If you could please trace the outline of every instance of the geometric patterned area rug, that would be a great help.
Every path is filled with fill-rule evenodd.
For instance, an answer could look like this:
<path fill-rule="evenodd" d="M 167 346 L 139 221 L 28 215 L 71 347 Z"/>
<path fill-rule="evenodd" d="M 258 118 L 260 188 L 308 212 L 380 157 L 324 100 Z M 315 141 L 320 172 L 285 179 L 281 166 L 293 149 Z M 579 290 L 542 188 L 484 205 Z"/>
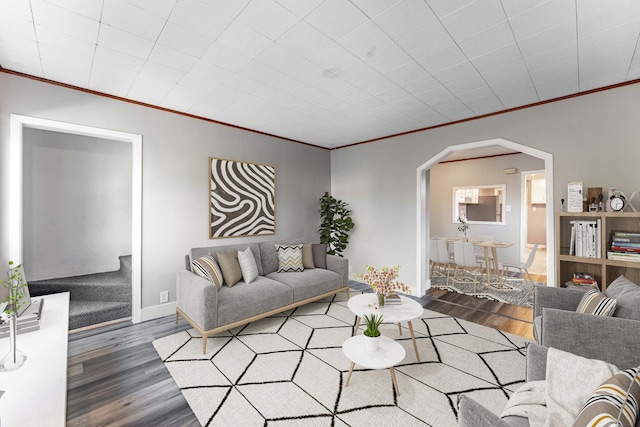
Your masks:
<path fill-rule="evenodd" d="M 524 338 L 427 310 L 413 324 L 421 361 L 417 361 L 406 323 L 400 336 L 397 325 L 383 324 L 381 333 L 398 341 L 406 351 L 405 359 L 394 367 L 400 393 L 396 394 L 388 370 L 369 370 L 356 365 L 348 387 L 344 387 L 350 364 L 341 347 L 343 342 L 352 335 L 355 317 L 347 307 L 346 293 L 331 297 L 208 338 L 207 354 L 203 355 L 201 338 L 195 330 L 184 331 L 153 341 L 154 346 L 202 426 L 389 426 L 404 425 L 453 426 L 457 425 L 457 397 L 466 393 L 499 415 L 511 393 L 525 380 Z"/>
<path fill-rule="evenodd" d="M 475 286 L 475 292 L 473 283 L 462 283 L 458 281 L 454 282 L 450 279 L 447 285 L 446 277 L 436 277 L 431 280 L 431 287 L 437 288 L 481 298 L 491 299 L 496 301 L 529 308 L 533 307 L 533 289 L 530 281 L 526 281 L 522 278 L 508 277 L 504 282 L 492 282 L 490 287 L 483 281 L 479 279 Z M 546 286 L 546 284 L 534 282 L 536 286 Z"/>

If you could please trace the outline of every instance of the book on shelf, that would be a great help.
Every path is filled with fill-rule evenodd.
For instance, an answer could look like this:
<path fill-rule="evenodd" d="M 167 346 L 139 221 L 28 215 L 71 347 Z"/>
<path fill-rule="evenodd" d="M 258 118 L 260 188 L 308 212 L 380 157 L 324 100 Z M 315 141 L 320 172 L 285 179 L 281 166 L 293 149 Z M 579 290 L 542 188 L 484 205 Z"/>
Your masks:
<path fill-rule="evenodd" d="M 599 258 L 602 256 L 601 251 L 602 244 L 601 231 L 601 219 L 593 220 L 576 220 L 570 221 L 572 225 L 570 245 L 570 255 L 581 257 Z"/>
<path fill-rule="evenodd" d="M 632 262 L 640 262 L 640 253 L 627 252 L 623 252 L 607 251 L 607 258 L 611 260 L 627 261 Z"/>
<path fill-rule="evenodd" d="M 597 281 L 594 275 L 589 273 L 582 273 L 575 272 L 573 275 L 572 282 L 577 285 L 593 285 L 593 284 L 597 285 Z"/>
<path fill-rule="evenodd" d="M 639 241 L 640 241 L 640 232 L 617 231 L 616 231 L 613 231 L 613 236 L 614 238 L 623 239 L 635 239 Z M 630 241 L 634 241 L 632 240 L 627 240 Z"/>

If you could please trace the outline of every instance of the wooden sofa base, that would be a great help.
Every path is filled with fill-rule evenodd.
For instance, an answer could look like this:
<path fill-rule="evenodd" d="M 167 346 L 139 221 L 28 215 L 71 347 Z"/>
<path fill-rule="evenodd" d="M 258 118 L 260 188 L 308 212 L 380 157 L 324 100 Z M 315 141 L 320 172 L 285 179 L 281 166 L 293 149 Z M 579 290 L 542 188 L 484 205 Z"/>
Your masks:
<path fill-rule="evenodd" d="M 349 286 L 342 288 L 313 297 L 290 304 L 267 312 L 231 323 L 215 328 L 206 331 L 201 328 L 179 308 L 176 308 L 176 325 L 179 320 L 179 316 L 181 316 L 197 331 L 202 335 L 203 345 L 203 354 L 206 354 L 207 338 L 218 333 L 226 331 L 252 322 L 261 319 L 277 314 L 290 309 L 298 307 L 317 300 L 329 297 L 341 292 L 346 292 L 348 300 L 350 296 L 349 291 Z"/>

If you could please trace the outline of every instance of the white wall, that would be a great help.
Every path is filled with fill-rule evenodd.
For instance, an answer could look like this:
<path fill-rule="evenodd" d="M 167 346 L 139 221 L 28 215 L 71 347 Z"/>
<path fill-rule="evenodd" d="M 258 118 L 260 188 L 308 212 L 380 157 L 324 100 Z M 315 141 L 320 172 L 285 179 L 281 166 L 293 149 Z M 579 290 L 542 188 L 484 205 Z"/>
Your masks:
<path fill-rule="evenodd" d="M 8 260 L 8 212 L 7 197 L 10 184 L 8 176 L 9 117 L 11 113 L 143 135 L 142 172 L 142 307 L 152 307 L 158 305 L 160 290 L 170 290 L 170 300 L 175 300 L 175 272 L 184 268 L 184 256 L 190 248 L 262 240 L 267 237 L 252 237 L 216 240 L 208 240 L 208 160 L 210 156 L 272 165 L 277 168 L 276 211 L 276 235 L 268 238 L 287 238 L 300 237 L 317 240 L 317 228 L 319 224 L 318 200 L 330 187 L 330 154 L 327 150 L 132 104 L 7 74 L 0 74 L 0 261 L 4 266 Z"/>
<path fill-rule="evenodd" d="M 458 223 L 452 223 L 453 197 L 453 187 L 465 187 L 479 185 L 506 185 L 506 205 L 510 206 L 510 212 L 505 212 L 505 225 L 471 224 L 467 234 L 475 237 L 482 235 L 492 235 L 496 240 L 513 242 L 514 246 L 504 249 L 500 249 L 499 257 L 500 261 L 520 261 L 521 199 L 521 182 L 520 174 L 513 174 L 505 175 L 504 168 L 515 168 L 519 170 L 525 170 L 544 169 L 544 161 L 540 159 L 524 154 L 511 155 L 438 164 L 430 169 L 430 188 L 429 197 L 430 203 L 429 218 L 431 235 L 450 236 L 456 236 Z"/>
<path fill-rule="evenodd" d="M 350 204 L 356 226 L 352 232 L 350 244 L 345 254 L 350 260 L 354 272 L 362 272 L 366 263 L 378 266 L 401 264 L 401 279 L 415 287 L 417 270 L 416 225 L 416 169 L 449 146 L 500 138 L 554 154 L 554 198 L 558 210 L 560 198 L 566 198 L 568 181 L 582 181 L 585 187 L 615 187 L 629 194 L 640 187 L 640 121 L 637 116 L 640 109 L 640 83 L 508 113 L 332 151 L 332 194 Z"/>
<path fill-rule="evenodd" d="M 118 270 L 120 266 L 118 256 L 131 255 L 132 211 L 132 148 L 131 143 L 27 128 L 23 131 L 23 260 L 26 274 L 30 281 L 59 277 L 63 277 Z"/>

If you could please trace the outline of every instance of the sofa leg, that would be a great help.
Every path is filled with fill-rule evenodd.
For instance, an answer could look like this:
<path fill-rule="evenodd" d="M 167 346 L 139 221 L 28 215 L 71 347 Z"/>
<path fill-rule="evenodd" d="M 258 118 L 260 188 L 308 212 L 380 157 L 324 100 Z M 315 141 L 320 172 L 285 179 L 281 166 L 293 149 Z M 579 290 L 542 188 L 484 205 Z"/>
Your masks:
<path fill-rule="evenodd" d="M 203 335 L 202 339 L 203 341 L 203 355 L 206 354 L 207 340 L 207 336 Z"/>
<path fill-rule="evenodd" d="M 177 310 L 176 311 L 176 326 L 179 322 L 179 314 Z"/>

